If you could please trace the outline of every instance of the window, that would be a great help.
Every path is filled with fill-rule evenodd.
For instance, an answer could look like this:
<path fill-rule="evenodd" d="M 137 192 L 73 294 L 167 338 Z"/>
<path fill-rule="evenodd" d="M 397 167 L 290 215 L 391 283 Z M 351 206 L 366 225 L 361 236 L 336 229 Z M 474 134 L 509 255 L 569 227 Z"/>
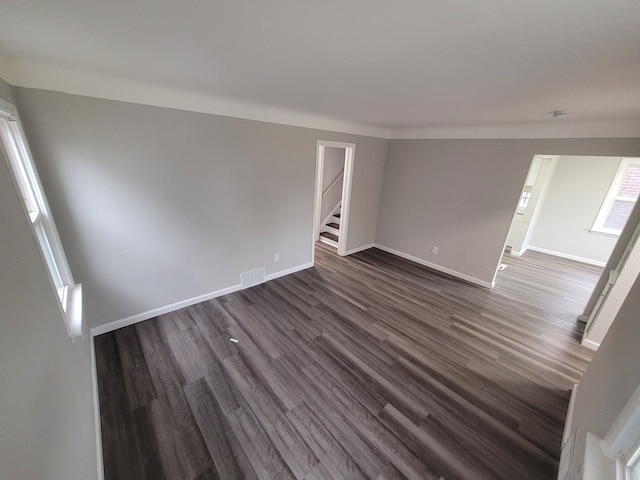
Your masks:
<path fill-rule="evenodd" d="M 637 446 L 633 454 L 627 463 L 626 468 L 626 476 L 627 480 L 640 480 L 640 446 Z"/>
<path fill-rule="evenodd" d="M 631 212 L 640 194 L 640 159 L 623 158 L 605 199 L 592 228 L 592 231 L 596 232 L 619 235 L 624 227 Z"/>
<path fill-rule="evenodd" d="M 81 284 L 75 284 L 47 202 L 38 177 L 22 130 L 13 106 L 0 100 L 0 138 L 2 146 L 1 151 L 13 175 L 17 191 L 22 199 L 27 217 L 40 250 L 60 307 L 70 337 L 75 338 L 82 335 L 82 289 Z"/>

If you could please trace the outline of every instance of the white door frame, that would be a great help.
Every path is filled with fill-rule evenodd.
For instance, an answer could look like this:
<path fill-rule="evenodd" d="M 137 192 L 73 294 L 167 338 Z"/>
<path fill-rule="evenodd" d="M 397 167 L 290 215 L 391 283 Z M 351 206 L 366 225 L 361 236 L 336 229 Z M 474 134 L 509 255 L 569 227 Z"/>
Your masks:
<path fill-rule="evenodd" d="M 312 253 L 312 264 L 315 260 L 315 243 L 319 240 L 321 219 L 322 194 L 325 147 L 345 148 L 345 163 L 343 180 L 342 199 L 341 217 L 340 222 L 340 231 L 338 245 L 338 255 L 345 256 L 346 250 L 348 231 L 353 170 L 356 144 L 352 143 L 318 140 L 316 152 L 316 175 L 313 226 Z"/>

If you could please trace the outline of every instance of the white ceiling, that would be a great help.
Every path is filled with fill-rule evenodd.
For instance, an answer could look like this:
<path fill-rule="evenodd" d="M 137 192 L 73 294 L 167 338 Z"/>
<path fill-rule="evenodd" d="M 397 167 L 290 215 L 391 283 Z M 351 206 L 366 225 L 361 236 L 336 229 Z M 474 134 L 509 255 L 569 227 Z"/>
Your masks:
<path fill-rule="evenodd" d="M 81 72 L 93 79 L 103 78 L 188 92 L 198 97 L 232 101 L 391 130 L 459 126 L 519 125 L 554 122 L 547 113 L 556 109 L 569 111 L 564 121 L 617 121 L 640 118 L 640 0 L 378 0 L 187 0 L 0 0 L 0 51 L 5 58 L 0 75 L 13 84 L 57 89 L 74 92 L 73 81 Z"/>

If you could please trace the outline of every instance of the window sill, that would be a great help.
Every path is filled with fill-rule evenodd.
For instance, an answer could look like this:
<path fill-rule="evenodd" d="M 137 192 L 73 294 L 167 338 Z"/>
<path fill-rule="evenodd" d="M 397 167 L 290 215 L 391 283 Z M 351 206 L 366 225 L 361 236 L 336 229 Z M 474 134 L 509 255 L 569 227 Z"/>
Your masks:
<path fill-rule="evenodd" d="M 597 229 L 591 228 L 593 229 L 589 229 L 589 232 L 594 234 L 617 238 L 619 237 L 621 232 L 617 232 L 604 230 Z"/>
<path fill-rule="evenodd" d="M 64 318 L 68 333 L 71 339 L 75 339 L 83 336 L 82 331 L 82 284 L 76 284 L 68 288 L 66 302 L 63 309 Z"/>

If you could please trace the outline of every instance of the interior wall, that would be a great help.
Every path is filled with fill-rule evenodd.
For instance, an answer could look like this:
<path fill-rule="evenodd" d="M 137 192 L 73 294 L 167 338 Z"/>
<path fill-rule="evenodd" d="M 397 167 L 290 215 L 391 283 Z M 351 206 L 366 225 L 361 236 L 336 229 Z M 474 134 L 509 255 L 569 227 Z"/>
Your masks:
<path fill-rule="evenodd" d="M 586 434 L 588 432 L 604 438 L 614 422 L 640 383 L 640 370 L 638 366 L 640 359 L 638 344 L 640 340 L 640 324 L 637 313 L 640 309 L 640 277 L 635 282 L 616 318 L 587 369 L 579 385 L 575 398 L 572 428 L 576 429 L 576 445 L 570 470 L 573 474 L 580 472 L 583 460 Z"/>
<path fill-rule="evenodd" d="M 332 189 L 327 190 L 336 179 L 340 173 L 344 171 L 345 165 L 345 160 L 346 148 L 325 147 L 324 154 L 323 187 L 322 189 L 323 193 L 320 218 L 323 222 L 341 201 L 342 197 L 343 183 L 343 178 L 333 185 Z"/>
<path fill-rule="evenodd" d="M 324 160 L 323 187 L 324 192 L 336 178 L 340 172 L 344 171 L 345 161 L 345 148 L 331 147 L 325 147 Z"/>
<path fill-rule="evenodd" d="M 617 171 L 621 157 L 609 157 L 559 156 L 554 174 L 542 207 L 530 244 L 535 247 L 604 264 L 608 259 L 619 237 L 589 232 L 591 229 Z"/>
<path fill-rule="evenodd" d="M 356 143 L 348 250 L 374 242 L 379 199 L 387 144 L 386 140 L 98 99 L 35 89 L 14 88 L 27 135 L 76 280 L 84 284 L 85 310 L 92 327 L 238 285 L 241 272 L 265 266 L 267 275 L 306 265 L 312 260 L 313 212 L 317 140 L 329 140 Z M 280 262 L 273 261 L 275 252 L 280 254 Z"/>
<path fill-rule="evenodd" d="M 70 341 L 51 285 L 5 159 L 0 154 L 0 331 L 0 426 L 0 478 L 16 480 L 48 479 L 53 480 L 84 479 L 97 478 L 93 401 L 91 383 L 91 361 L 89 346 L 80 339 L 74 344 Z M 0 80 L 0 97 L 13 104 L 8 85 Z"/>
<path fill-rule="evenodd" d="M 456 140 L 391 140 L 389 144 L 378 223 L 377 243 L 485 284 L 492 282 L 501 257 L 520 193 L 534 155 L 638 156 L 640 152 L 640 138 L 600 138 L 594 139 Z M 431 253 L 432 246 L 438 246 L 438 254 Z"/>

